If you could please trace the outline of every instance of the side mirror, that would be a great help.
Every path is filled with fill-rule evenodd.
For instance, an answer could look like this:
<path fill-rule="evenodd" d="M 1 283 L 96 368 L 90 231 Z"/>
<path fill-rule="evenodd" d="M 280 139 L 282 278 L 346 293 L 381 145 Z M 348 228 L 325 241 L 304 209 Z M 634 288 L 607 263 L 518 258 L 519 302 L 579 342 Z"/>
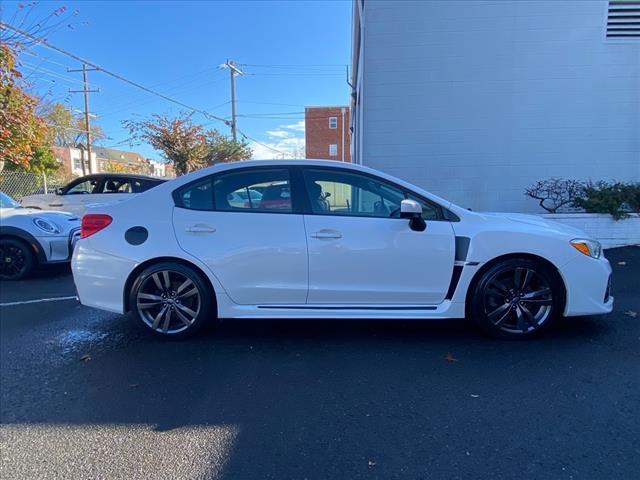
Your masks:
<path fill-rule="evenodd" d="M 401 200 L 400 213 L 400 218 L 409 218 L 409 225 L 412 230 L 421 232 L 426 229 L 426 223 L 422 216 L 422 209 L 421 205 L 417 202 L 413 200 L 407 199 Z"/>
<path fill-rule="evenodd" d="M 62 188 L 56 188 L 55 190 L 55 194 L 58 195 L 62 195 L 63 193 L 63 192 Z"/>

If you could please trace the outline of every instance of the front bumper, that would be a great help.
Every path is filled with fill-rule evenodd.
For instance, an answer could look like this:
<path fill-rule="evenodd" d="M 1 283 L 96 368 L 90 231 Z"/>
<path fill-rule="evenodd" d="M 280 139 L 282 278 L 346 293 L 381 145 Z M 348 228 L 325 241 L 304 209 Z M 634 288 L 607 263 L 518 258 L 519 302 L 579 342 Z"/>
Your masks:
<path fill-rule="evenodd" d="M 614 299 L 610 294 L 610 286 L 612 270 L 608 260 L 603 255 L 598 260 L 586 256 L 576 257 L 560 269 L 564 280 L 567 291 L 565 311 L 566 316 L 592 315 L 605 314 L 612 311 Z"/>
<path fill-rule="evenodd" d="M 70 261 L 75 244 L 80 237 L 80 228 L 73 228 L 68 235 L 51 235 L 35 237 L 41 248 L 44 258 L 40 257 L 43 263 L 60 263 Z"/>

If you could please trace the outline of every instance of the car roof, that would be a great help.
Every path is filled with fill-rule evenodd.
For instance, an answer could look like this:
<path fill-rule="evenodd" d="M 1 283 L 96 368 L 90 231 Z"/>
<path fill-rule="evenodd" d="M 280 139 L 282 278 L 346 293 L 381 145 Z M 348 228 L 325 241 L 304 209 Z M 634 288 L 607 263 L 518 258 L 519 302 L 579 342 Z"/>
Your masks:
<path fill-rule="evenodd" d="M 126 178 L 146 180 L 153 181 L 160 183 L 166 182 L 167 179 L 142 174 L 120 173 L 113 173 L 110 172 L 106 173 L 99 173 L 86 175 L 78 178 L 75 180 L 81 179 L 104 178 Z"/>

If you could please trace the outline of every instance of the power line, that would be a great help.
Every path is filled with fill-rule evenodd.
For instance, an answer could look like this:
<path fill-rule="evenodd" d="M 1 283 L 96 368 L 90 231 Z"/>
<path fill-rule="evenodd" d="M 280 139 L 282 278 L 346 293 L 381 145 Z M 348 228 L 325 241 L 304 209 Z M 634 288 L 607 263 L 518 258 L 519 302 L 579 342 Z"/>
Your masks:
<path fill-rule="evenodd" d="M 105 113 L 101 114 L 101 118 L 103 118 L 117 114 L 131 109 L 131 107 L 141 107 L 152 103 L 156 100 L 154 99 L 149 100 L 148 98 L 145 100 L 139 100 L 132 102 L 128 102 L 126 106 L 117 108 L 113 110 L 109 110 Z M 208 80 L 205 82 L 188 89 L 183 89 L 181 86 L 168 89 L 165 94 L 175 92 L 188 93 L 200 89 L 206 85 L 214 85 L 226 79 L 220 78 L 213 81 Z M 123 98 L 126 94 L 121 94 L 109 99 L 111 100 Z M 207 108 L 207 111 L 216 109 L 214 108 Z"/>
<path fill-rule="evenodd" d="M 272 73 L 265 73 L 260 72 L 256 73 L 245 73 L 245 75 L 250 76 L 271 76 L 275 77 L 284 76 L 303 76 L 322 77 L 327 76 L 325 77 L 342 76 L 345 74 L 343 73 L 308 73 L 294 72 Z"/>
<path fill-rule="evenodd" d="M 20 64 L 36 72 L 56 78 L 61 79 L 70 83 L 83 85 L 82 81 L 70 78 L 60 73 L 37 65 L 33 65 L 28 62 L 21 62 Z M 95 86 L 92 83 L 91 86 Z"/>
<path fill-rule="evenodd" d="M 257 144 L 262 146 L 272 151 L 280 154 L 284 156 L 292 155 L 290 154 L 292 153 L 282 151 L 272 147 L 249 136 L 243 132 L 239 130 L 237 130 L 240 135 L 244 138 L 252 141 Z"/>
<path fill-rule="evenodd" d="M 70 66 L 50 59 L 49 57 L 45 57 L 41 55 L 36 52 L 34 52 L 30 49 L 26 49 L 21 51 L 21 53 L 24 53 L 28 55 L 42 59 L 42 61 L 50 63 L 56 65 L 61 66 L 66 68 L 64 69 L 70 68 Z"/>
<path fill-rule="evenodd" d="M 337 68 L 338 67 L 342 68 L 347 64 L 255 64 L 243 63 L 240 65 L 253 67 L 272 68 L 298 68 L 321 67 L 333 67 Z"/>
<path fill-rule="evenodd" d="M 229 126 L 232 123 L 221 117 L 210 114 L 205 111 L 191 106 L 167 96 L 129 79 L 119 74 L 115 73 L 79 56 L 59 47 L 53 45 L 44 39 L 35 37 L 35 36 L 9 25 L 4 22 L 0 21 L 0 26 L 5 29 L 8 29 L 50 49 L 74 59 L 119 80 L 146 92 L 164 99 L 170 102 L 192 111 L 203 115 L 208 119 L 220 121 Z"/>
<path fill-rule="evenodd" d="M 247 113 L 243 114 L 243 116 L 260 116 L 281 115 L 300 115 L 306 113 L 303 111 L 299 112 L 272 112 L 274 113 L 269 112 Z"/>
<path fill-rule="evenodd" d="M 301 104 L 295 104 L 279 103 L 267 102 L 253 101 L 241 100 L 237 100 L 238 103 L 263 104 L 266 105 L 287 106 L 296 107 L 305 107 L 305 105 Z"/>

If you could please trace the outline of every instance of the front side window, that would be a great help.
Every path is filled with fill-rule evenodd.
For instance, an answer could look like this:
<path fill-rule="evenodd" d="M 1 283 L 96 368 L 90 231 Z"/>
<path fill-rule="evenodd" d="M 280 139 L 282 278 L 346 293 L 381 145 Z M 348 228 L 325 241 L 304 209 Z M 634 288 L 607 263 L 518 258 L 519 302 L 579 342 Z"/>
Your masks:
<path fill-rule="evenodd" d="M 89 194 L 98 193 L 99 183 L 100 183 L 99 179 L 90 179 L 75 184 L 70 187 L 65 193 L 69 195 L 82 194 Z"/>
<path fill-rule="evenodd" d="M 290 183 L 288 170 L 284 169 L 254 169 L 220 174 L 215 177 L 214 184 L 215 209 L 219 211 L 285 212 L 292 212 L 292 203 Z"/>
<path fill-rule="evenodd" d="M 312 212 L 316 214 L 331 215 L 343 215 L 364 216 L 382 218 L 400 218 L 400 204 L 403 199 L 407 198 L 415 200 L 423 206 L 423 218 L 430 220 L 439 219 L 439 207 L 416 197 L 400 188 L 390 184 L 380 179 L 361 174 L 344 171 L 324 169 L 305 169 L 304 174 L 305 183 Z"/>

